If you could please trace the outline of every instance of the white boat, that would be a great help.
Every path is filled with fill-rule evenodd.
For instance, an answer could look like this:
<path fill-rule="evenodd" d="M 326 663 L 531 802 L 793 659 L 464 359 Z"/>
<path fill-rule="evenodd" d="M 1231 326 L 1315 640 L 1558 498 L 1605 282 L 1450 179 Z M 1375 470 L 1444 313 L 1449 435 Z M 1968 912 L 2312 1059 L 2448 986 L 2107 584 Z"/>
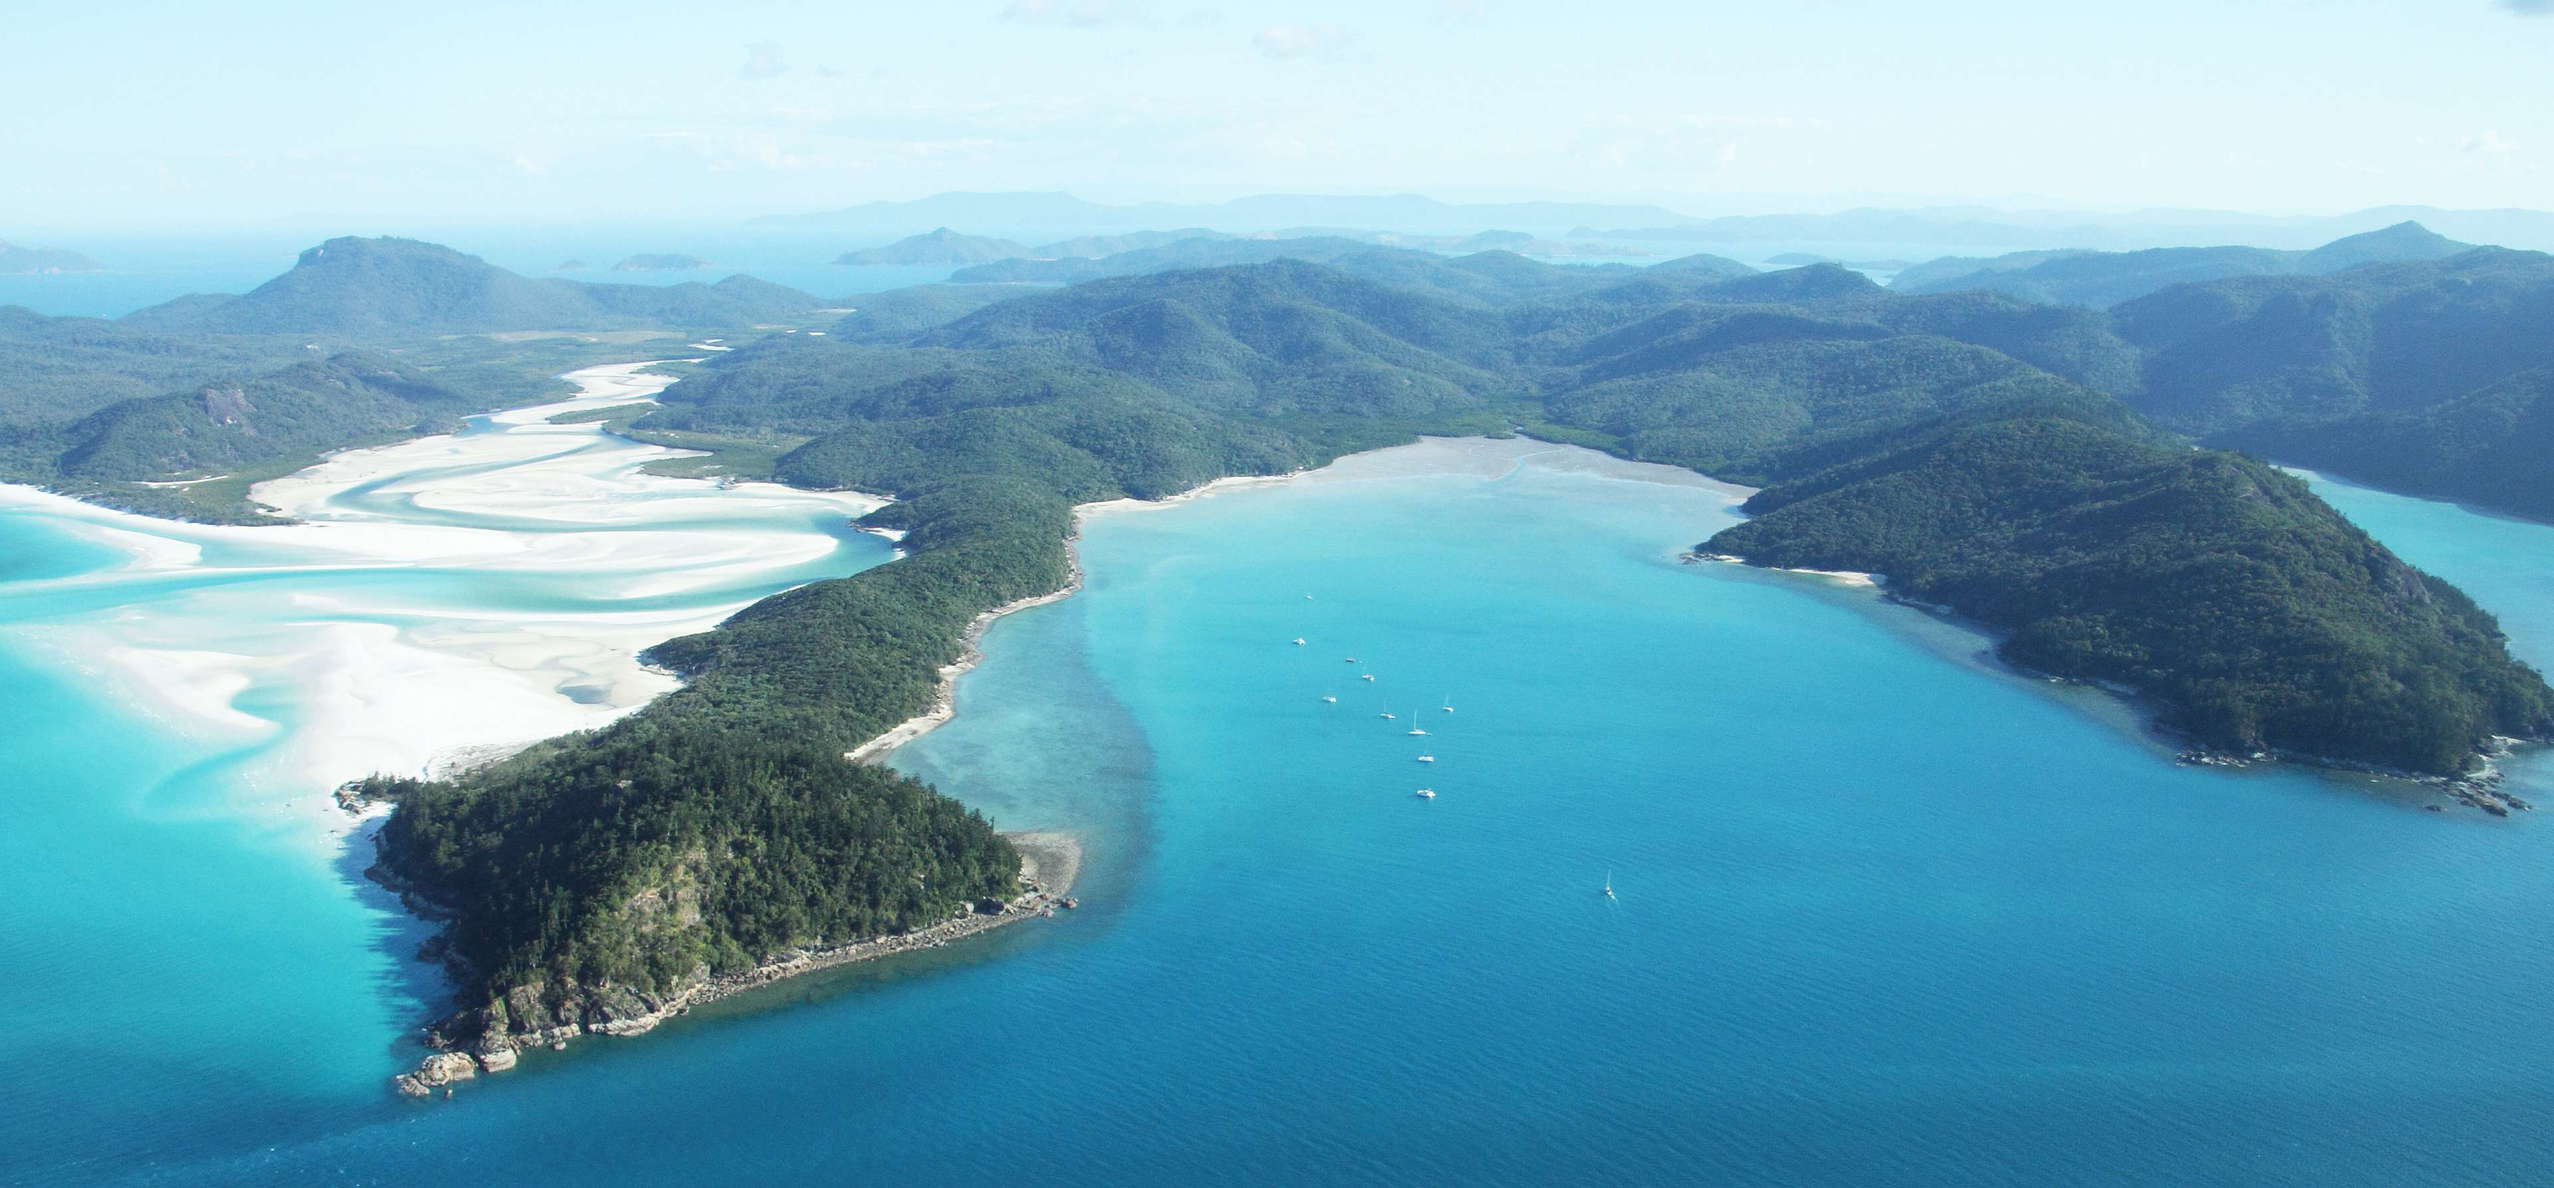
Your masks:
<path fill-rule="evenodd" d="M 1444 712 L 1450 713 L 1455 712 L 1455 707 L 1452 707 L 1450 694 L 1444 701 L 1440 708 Z"/>
<path fill-rule="evenodd" d="M 1378 715 L 1386 720 L 1394 719 L 1398 716 L 1387 710 L 1382 712 Z"/>
<path fill-rule="evenodd" d="M 1339 699 L 1334 695 L 1323 695 L 1321 699 L 1324 703 L 1335 704 Z"/>
<path fill-rule="evenodd" d="M 1434 755 L 1420 755 L 1415 760 L 1420 763 L 1432 764 L 1436 761 Z"/>
<path fill-rule="evenodd" d="M 1433 800 L 1437 794 L 1433 789 L 1427 788 L 1421 788 L 1416 791 L 1415 795 L 1419 798 Z"/>
<path fill-rule="evenodd" d="M 1349 656 L 1344 658 L 1344 663 L 1354 664 L 1359 662 L 1357 657 Z"/>
<path fill-rule="evenodd" d="M 1295 646 L 1305 646 L 1307 641 L 1302 637 L 1297 637 L 1292 641 Z"/>
<path fill-rule="evenodd" d="M 1370 674 L 1363 674 L 1360 678 L 1362 680 L 1373 682 L 1376 679 L 1374 675 Z"/>
<path fill-rule="evenodd" d="M 1616 894 L 1611 885 L 1609 868 L 1603 888 L 1603 895 L 1610 900 L 1616 898 Z"/>
<path fill-rule="evenodd" d="M 1429 732 L 1417 724 L 1416 715 L 1414 712 L 1414 725 L 1406 732 L 1410 735 L 1415 736 L 1426 736 Z"/>

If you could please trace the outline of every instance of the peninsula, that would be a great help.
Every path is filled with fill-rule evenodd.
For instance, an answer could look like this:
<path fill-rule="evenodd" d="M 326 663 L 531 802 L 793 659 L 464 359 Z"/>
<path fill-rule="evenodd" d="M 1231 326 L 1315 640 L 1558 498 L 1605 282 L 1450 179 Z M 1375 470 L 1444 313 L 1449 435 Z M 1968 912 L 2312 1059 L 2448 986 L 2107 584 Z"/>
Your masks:
<path fill-rule="evenodd" d="M 1020 918 L 1043 909 L 1018 847 L 975 813 L 907 776 L 847 758 L 934 709 L 981 616 L 1069 588 L 1077 504 L 1171 497 L 1224 477 L 1283 474 L 1425 435 L 1533 434 L 1759 487 L 1751 520 L 1707 546 L 1761 565 L 1865 571 L 2001 631 L 2003 654 L 2036 670 L 2135 692 L 2169 725 L 2213 747 L 2454 778 L 2502 744 L 2554 735 L 2554 691 L 2510 655 L 2490 615 L 2352 528 L 2300 484 L 2251 459 L 2192 445 L 2134 407 L 2160 363 L 2101 311 L 2042 306 L 1983 292 L 1896 294 L 1832 264 L 1763 273 L 1708 255 L 1647 267 L 1554 265 L 1495 250 L 1460 257 L 1358 244 L 1202 268 L 1165 251 L 1163 265 L 1050 290 L 999 289 L 988 302 L 943 285 L 841 317 L 828 335 L 751 332 L 767 309 L 806 318 L 816 299 L 747 280 L 657 288 L 526 280 L 432 245 L 340 239 L 251 295 L 174 303 L 129 319 L 115 333 L 330 336 L 362 347 L 393 331 L 668 324 L 724 341 L 623 430 L 655 441 L 733 443 L 786 483 L 889 497 L 860 526 L 899 534 L 899 560 L 761 600 L 712 630 L 657 644 L 645 658 L 684 677 L 683 688 L 608 726 L 440 780 L 378 779 L 350 793 L 397 805 L 378 837 L 378 874 L 444 927 L 434 946 L 460 993 L 435 1042 L 485 1068 L 578 1033 L 636 1031 L 705 995 L 809 966 L 811 954 L 883 952 L 966 921 Z M 292 364 L 318 386 L 308 442 L 418 426 L 410 410 L 472 408 L 451 369 L 340 355 Z M 229 403 L 188 396 L 210 421 L 115 417 L 117 450 L 54 451 L 55 467 L 107 456 L 142 458 L 120 474 L 231 464 L 197 454 L 232 406 L 253 417 L 282 399 L 245 388 Z"/>

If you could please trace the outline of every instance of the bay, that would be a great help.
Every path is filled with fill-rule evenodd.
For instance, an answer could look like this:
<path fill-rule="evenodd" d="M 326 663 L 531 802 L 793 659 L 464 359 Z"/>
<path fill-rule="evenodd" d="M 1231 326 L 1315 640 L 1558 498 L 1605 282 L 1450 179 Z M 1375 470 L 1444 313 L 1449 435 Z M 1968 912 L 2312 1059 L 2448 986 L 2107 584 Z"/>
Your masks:
<path fill-rule="evenodd" d="M 78 1061 L 48 1061 L 137 970 L 73 961 L 8 1007 L 44 1026 L 0 1048 L 21 1104 L 52 1112 L 0 1137 L 41 1178 L 394 1183 L 430 1175 L 548 1184 L 805 1177 L 862 1182 L 1492 1182 L 2474 1184 L 2541 1180 L 2554 1066 L 2538 1003 L 2554 954 L 2532 908 L 2554 885 L 2538 823 L 2435 813 L 2373 782 L 2288 769 L 2230 772 L 2181 767 L 2110 700 L 2001 671 L 1970 632 L 1826 580 L 1677 561 L 1733 514 L 1726 490 L 1537 443 L 1436 443 L 1357 458 L 1308 478 L 1088 521 L 1083 593 L 997 622 L 947 724 L 894 758 L 1012 827 L 1074 829 L 1092 849 L 1082 910 L 973 945 L 851 970 L 478 1082 L 453 1103 L 390 1102 L 378 1087 L 419 993 L 352 882 L 309 867 L 225 874 L 242 892 L 167 915 L 192 885 L 154 846 L 175 826 L 82 808 L 159 779 L 151 738 L 4 811 L 52 805 L 0 878 L 12 938 L 51 887 L 98 861 L 66 840 L 92 830 L 132 851 L 109 886 L 45 919 L 130 918 L 97 952 L 172 946 L 206 928 L 210 950 L 271 953 L 294 1027 L 219 1025 L 178 1077 L 142 1071 L 154 1033 L 106 1038 Z M 2468 587 L 2540 664 L 2554 635 L 2554 529 L 2322 483 L 2336 503 L 2414 561 Z M 21 676 L 48 713 L 11 714 L 9 755 L 55 754 L 120 711 L 32 666 Z M 307 936 L 257 905 L 295 894 L 354 902 Z M 261 851 L 204 823 L 183 860 Z M 261 994 L 254 980 L 191 1011 L 195 1023 Z M 2554 795 L 2532 756 L 2513 775 L 2532 800 Z M 13 968 L 56 939 L 3 948 Z"/>

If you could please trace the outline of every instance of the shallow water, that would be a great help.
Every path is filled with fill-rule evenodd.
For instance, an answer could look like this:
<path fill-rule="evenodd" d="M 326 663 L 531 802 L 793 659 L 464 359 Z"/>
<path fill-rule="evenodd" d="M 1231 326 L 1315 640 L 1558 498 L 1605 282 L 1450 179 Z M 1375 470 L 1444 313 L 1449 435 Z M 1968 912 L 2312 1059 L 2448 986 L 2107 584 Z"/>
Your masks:
<path fill-rule="evenodd" d="M 401 1182 L 423 1175 L 563 1183 L 791 1177 L 890 1182 L 1543 1181 L 1799 1183 L 2527 1183 L 2553 1163 L 2554 1047 L 2538 1005 L 2554 956 L 2534 908 L 2554 887 L 2539 822 L 2432 813 L 2344 778 L 2181 768 L 2102 700 L 1998 672 L 1973 636 L 1832 583 L 1673 560 L 1731 516 L 1725 494 L 1529 443 L 1441 443 L 1358 459 L 1310 480 L 1093 519 L 1082 543 L 1088 590 L 997 623 L 950 723 L 895 758 L 1014 827 L 1070 827 L 1091 845 L 1083 910 L 968 945 L 735 1002 L 630 1042 L 595 1042 L 423 1106 L 381 1092 L 418 991 L 354 886 L 223 819 L 171 823 L 130 807 L 194 754 L 128 723 L 134 745 L 10 804 L 0 955 L 43 976 L 0 993 L 31 1030 L 0 1040 L 0 1147 L 24 1177 Z M 2469 587 L 2541 663 L 2554 625 L 2554 530 L 2326 484 L 2335 501 L 2415 560 Z M 121 712 L 27 672 L 6 755 L 61 755 Z M 2554 799 L 2532 758 L 2519 781 Z"/>
<path fill-rule="evenodd" d="M 453 746 L 518 741 L 609 721 L 672 684 L 636 665 L 629 648 L 709 624 L 767 593 L 885 561 L 887 545 L 848 527 L 864 502 L 756 486 L 730 491 L 635 473 L 670 452 L 541 421 L 571 403 L 482 419 L 474 434 L 355 453 L 259 493 L 316 522 L 283 529 L 206 528 L 130 517 L 15 488 L 0 496 L 0 905 L 0 1173 L 0 1181 L 81 1178 L 189 1153 L 324 1133 L 349 1103 L 372 1104 L 404 1037 L 442 992 L 430 969 L 407 959 L 424 934 L 358 876 L 368 851 L 325 797 L 337 782 L 375 770 L 410 771 Z M 531 522 L 491 532 L 431 509 L 519 505 L 527 496 L 591 495 L 511 517 Z M 609 372 L 587 376 L 609 403 L 662 385 Z"/>

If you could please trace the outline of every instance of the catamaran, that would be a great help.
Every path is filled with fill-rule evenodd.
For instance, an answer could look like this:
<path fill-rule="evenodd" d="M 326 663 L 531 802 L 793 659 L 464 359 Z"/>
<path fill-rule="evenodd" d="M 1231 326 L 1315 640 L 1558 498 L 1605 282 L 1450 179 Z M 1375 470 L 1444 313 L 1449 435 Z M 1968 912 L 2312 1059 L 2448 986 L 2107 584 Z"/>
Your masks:
<path fill-rule="evenodd" d="M 1414 710 L 1414 725 L 1406 732 L 1412 736 L 1423 736 L 1428 734 L 1429 732 L 1417 724 L 1417 714 Z"/>
<path fill-rule="evenodd" d="M 1415 795 L 1420 798 L 1433 800 L 1437 794 L 1432 788 L 1421 788 L 1416 791 Z"/>

